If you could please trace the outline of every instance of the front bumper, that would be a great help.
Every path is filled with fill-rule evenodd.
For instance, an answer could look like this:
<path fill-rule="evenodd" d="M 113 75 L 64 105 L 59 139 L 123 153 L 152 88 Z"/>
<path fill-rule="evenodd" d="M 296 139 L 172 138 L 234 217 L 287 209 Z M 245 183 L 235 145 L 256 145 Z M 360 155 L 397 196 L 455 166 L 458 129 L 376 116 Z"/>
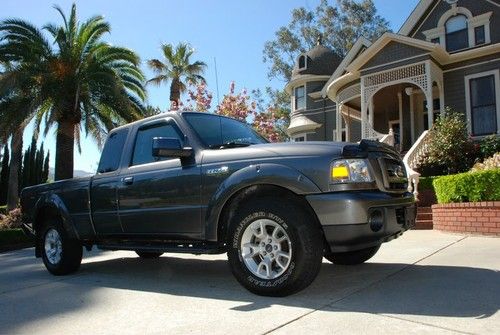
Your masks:
<path fill-rule="evenodd" d="M 347 192 L 324 193 L 306 196 L 307 200 L 315 212 L 322 226 L 326 240 L 332 252 L 341 252 L 357 250 L 377 245 L 398 237 L 405 231 L 415 225 L 416 209 L 414 198 L 410 192 L 402 195 L 392 195 L 376 191 L 351 191 Z"/>

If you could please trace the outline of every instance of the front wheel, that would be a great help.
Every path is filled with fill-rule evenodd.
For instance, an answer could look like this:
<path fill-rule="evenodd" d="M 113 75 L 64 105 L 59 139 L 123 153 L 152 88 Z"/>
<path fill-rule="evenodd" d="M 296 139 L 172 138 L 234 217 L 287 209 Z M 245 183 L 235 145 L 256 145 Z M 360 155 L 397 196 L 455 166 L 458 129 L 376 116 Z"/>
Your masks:
<path fill-rule="evenodd" d="M 49 221 L 42 231 L 42 259 L 48 271 L 54 275 L 65 275 L 77 271 L 80 265 L 82 258 L 82 247 L 78 240 L 70 239 L 60 223 L 56 221 Z"/>
<path fill-rule="evenodd" d="M 332 252 L 325 254 L 325 258 L 331 262 L 338 265 L 356 265 L 361 264 L 373 257 L 377 253 L 380 248 L 380 244 L 376 246 L 367 248 L 359 250 L 348 252 Z"/>
<path fill-rule="evenodd" d="M 315 226 L 307 216 L 298 207 L 294 208 L 286 201 L 277 201 L 271 198 L 261 198 L 253 200 L 244 207 L 239 209 L 237 214 L 230 223 L 228 234 L 228 258 L 232 273 L 243 286 L 255 294 L 267 296 L 286 296 L 302 290 L 314 280 L 320 270 L 323 247 L 323 239 L 319 228 Z"/>

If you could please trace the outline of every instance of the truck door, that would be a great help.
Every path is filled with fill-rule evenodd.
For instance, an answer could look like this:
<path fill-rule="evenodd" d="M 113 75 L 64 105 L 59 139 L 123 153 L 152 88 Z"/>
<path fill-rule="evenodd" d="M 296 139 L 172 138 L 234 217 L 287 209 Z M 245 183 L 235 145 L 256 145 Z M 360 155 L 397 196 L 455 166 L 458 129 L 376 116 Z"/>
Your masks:
<path fill-rule="evenodd" d="M 200 182 L 200 167 L 192 159 L 187 162 L 175 157 L 160 159 L 152 156 L 152 142 L 154 137 L 172 137 L 177 138 L 183 142 L 185 137 L 173 119 L 158 121 L 144 125 L 138 129 L 133 145 L 129 166 L 121 171 L 121 183 L 118 189 L 119 214 L 124 233 L 149 235 L 153 237 L 160 235 L 176 238 L 197 239 L 201 237 L 202 229 L 201 223 Z"/>
<path fill-rule="evenodd" d="M 98 235 L 107 235 L 123 233 L 118 214 L 117 192 L 117 188 L 121 180 L 118 171 L 123 150 L 128 133 L 128 129 L 124 128 L 113 132 L 109 135 L 103 150 L 99 164 L 97 174 L 91 179 L 90 193 L 92 217 L 95 230 Z"/>

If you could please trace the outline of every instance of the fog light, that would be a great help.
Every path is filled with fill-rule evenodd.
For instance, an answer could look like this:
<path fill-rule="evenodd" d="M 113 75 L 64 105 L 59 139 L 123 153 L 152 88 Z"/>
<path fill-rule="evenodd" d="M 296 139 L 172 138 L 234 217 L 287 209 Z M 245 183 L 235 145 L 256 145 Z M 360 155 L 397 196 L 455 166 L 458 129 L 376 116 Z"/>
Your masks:
<path fill-rule="evenodd" d="M 383 226 L 384 222 L 384 216 L 382 211 L 380 210 L 374 210 L 369 214 L 369 218 L 368 222 L 372 231 L 377 232 L 381 230 Z"/>

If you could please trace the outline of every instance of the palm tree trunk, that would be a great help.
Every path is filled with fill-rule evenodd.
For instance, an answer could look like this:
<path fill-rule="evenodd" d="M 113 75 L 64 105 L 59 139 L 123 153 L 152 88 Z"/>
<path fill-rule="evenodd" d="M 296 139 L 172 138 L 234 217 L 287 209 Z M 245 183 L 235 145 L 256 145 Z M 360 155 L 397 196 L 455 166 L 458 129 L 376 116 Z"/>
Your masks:
<path fill-rule="evenodd" d="M 75 124 L 71 121 L 66 120 L 62 120 L 58 122 L 58 127 L 56 139 L 55 180 L 69 179 L 73 177 L 74 155 L 74 143 L 75 139 L 74 134 Z"/>
<path fill-rule="evenodd" d="M 7 210 L 10 211 L 16 208 L 18 204 L 19 196 L 19 174 L 22 161 L 22 157 L 23 137 L 24 127 L 19 126 L 16 130 L 12 135 L 11 146 L 11 160 L 9 176 L 9 182 L 7 196 Z"/>
<path fill-rule="evenodd" d="M 171 105 L 176 107 L 178 107 L 174 109 L 178 109 L 179 105 L 180 97 L 180 86 L 179 79 L 175 78 L 172 81 L 170 88 L 170 97 Z"/>

